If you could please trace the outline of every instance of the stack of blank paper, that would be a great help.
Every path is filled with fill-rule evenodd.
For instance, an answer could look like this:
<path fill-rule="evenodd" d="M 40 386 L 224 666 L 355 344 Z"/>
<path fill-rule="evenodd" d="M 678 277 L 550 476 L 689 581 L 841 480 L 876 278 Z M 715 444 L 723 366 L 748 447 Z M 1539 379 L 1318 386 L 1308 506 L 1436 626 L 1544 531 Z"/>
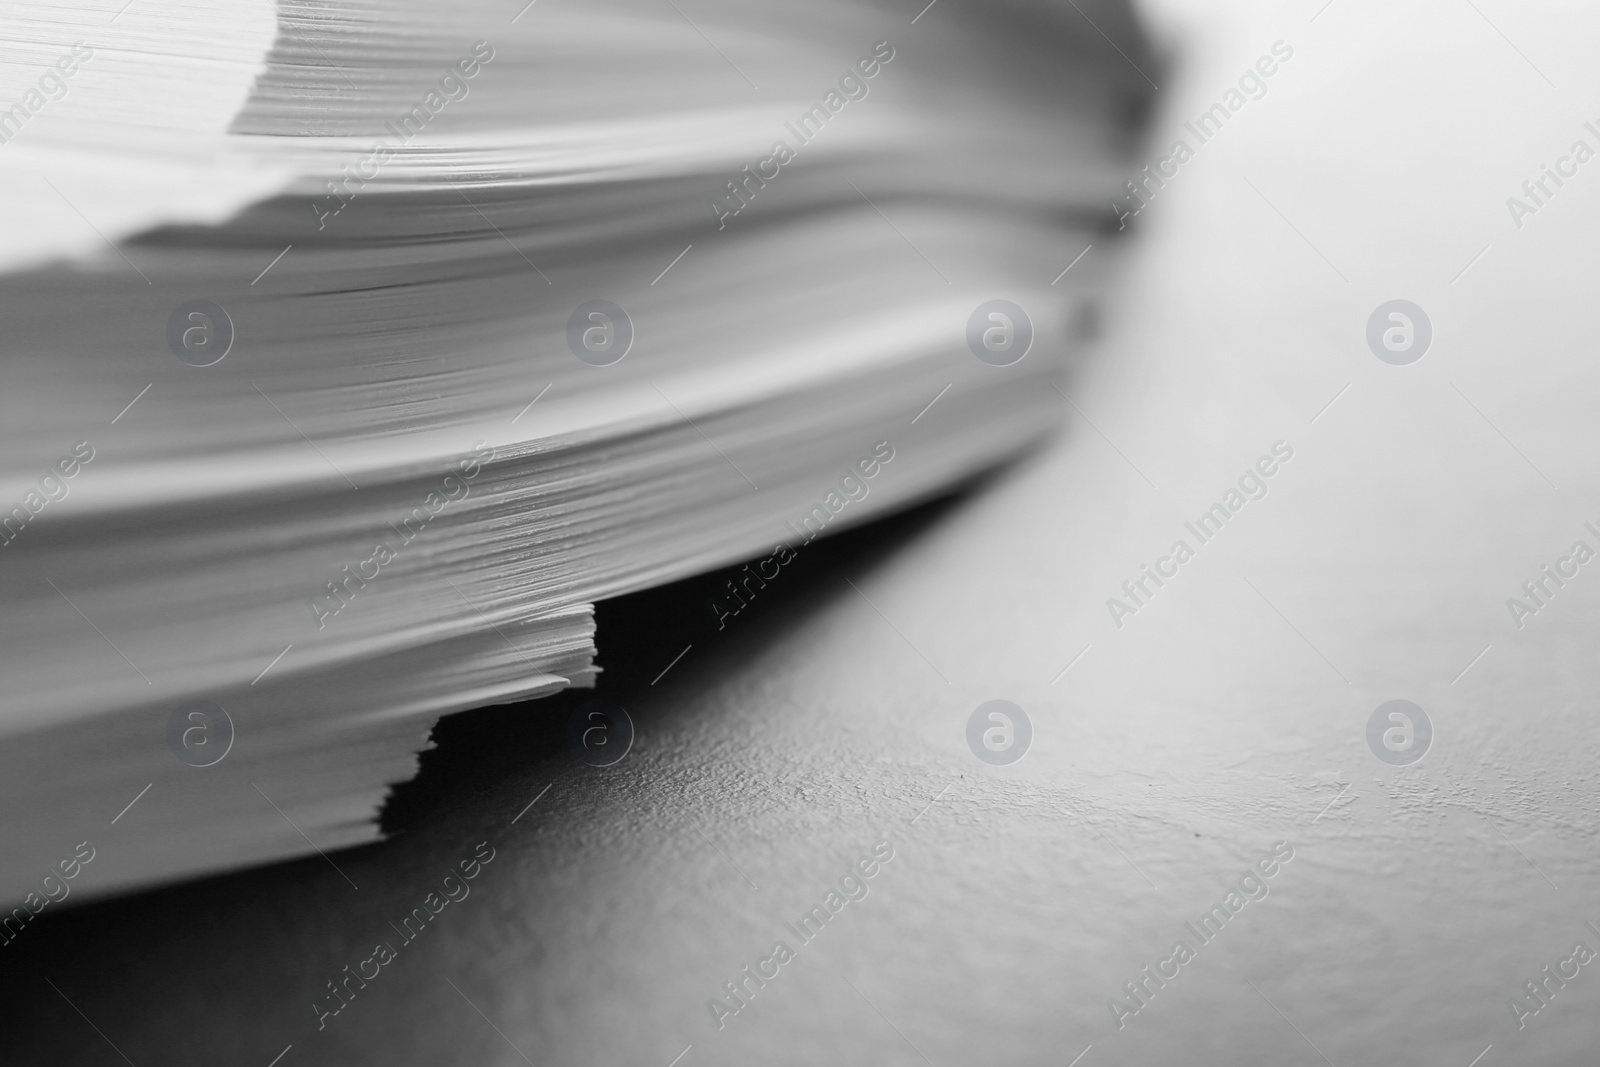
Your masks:
<path fill-rule="evenodd" d="M 55 6 L 0 16 L 3 63 L 0 180 L 15 226 L 0 251 L 0 506 L 5 612 L 0 618 L 0 826 L 9 909 L 87 840 L 97 850 L 72 887 L 87 894 L 373 840 L 387 787 L 410 776 L 438 715 L 593 683 L 593 602 L 785 547 L 927 497 L 1028 447 L 1059 418 L 1063 373 L 1084 336 L 1118 228 L 1112 208 L 1150 84 L 1093 26 L 1146 62 L 1122 3 L 947 5 L 923 17 L 889 2 L 517 4 L 396 0 L 136 2 L 128 7 Z"/>

